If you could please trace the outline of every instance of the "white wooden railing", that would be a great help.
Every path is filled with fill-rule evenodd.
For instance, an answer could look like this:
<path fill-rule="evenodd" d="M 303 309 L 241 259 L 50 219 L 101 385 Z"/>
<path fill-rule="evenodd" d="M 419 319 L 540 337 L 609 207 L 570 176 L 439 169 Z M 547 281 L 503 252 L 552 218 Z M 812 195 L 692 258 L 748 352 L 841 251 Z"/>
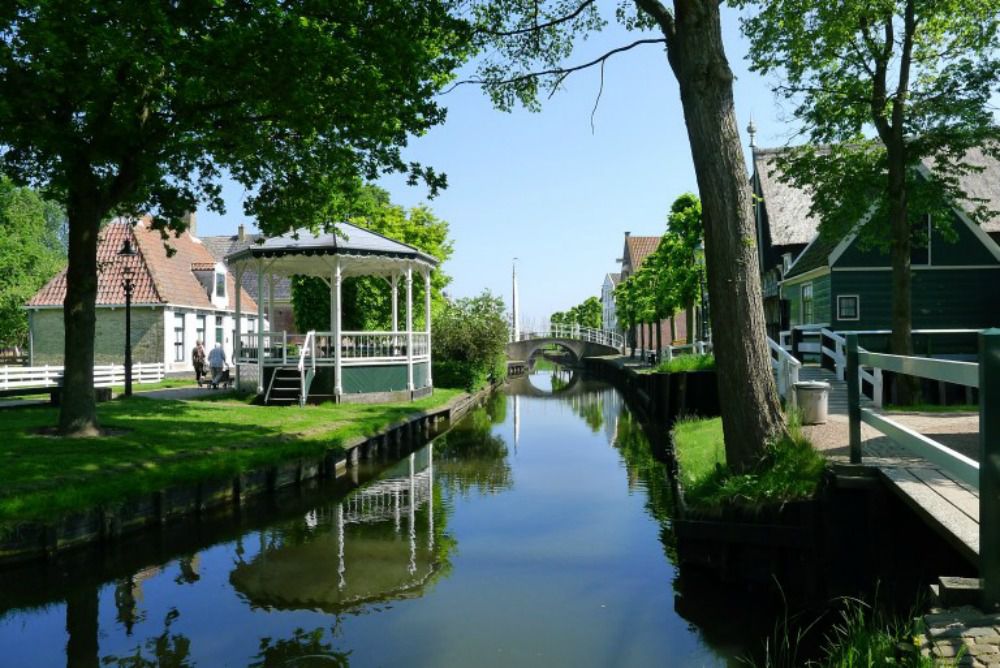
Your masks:
<path fill-rule="evenodd" d="M 27 389 L 42 389 L 62 386 L 64 366 L 46 366 L 33 367 L 11 366 L 0 367 L 0 391 Z M 121 365 L 96 365 L 94 369 L 94 387 L 109 387 L 125 384 L 125 367 Z M 165 378 L 165 368 L 163 363 L 133 363 L 132 368 L 132 381 L 139 384 L 157 382 Z"/>
<path fill-rule="evenodd" d="M 622 335 L 613 331 L 573 325 L 553 325 L 547 331 L 531 332 L 521 332 L 518 340 L 522 341 L 549 338 L 571 339 L 600 344 L 615 348 L 621 348 L 624 342 Z"/>
<path fill-rule="evenodd" d="M 676 346 L 668 346 L 659 351 L 659 358 L 664 361 L 671 361 L 674 357 L 686 354 L 696 354 L 701 355 L 713 352 L 713 343 L 710 341 L 697 341 L 693 343 Z"/>
<path fill-rule="evenodd" d="M 343 365 L 359 365 L 367 363 L 404 362 L 408 359 L 407 344 L 408 338 L 412 337 L 413 359 L 424 362 L 429 355 L 429 336 L 427 332 L 381 331 L 346 332 L 340 334 L 340 350 Z M 264 332 L 264 365 L 292 365 L 303 353 L 303 349 L 308 345 L 317 365 L 327 366 L 334 364 L 336 353 L 333 333 L 328 331 L 311 331 L 306 335 L 283 332 Z M 249 333 L 241 335 L 242 349 L 237 361 L 243 363 L 258 363 L 258 333 Z"/>
<path fill-rule="evenodd" d="M 309 331 L 301 348 L 298 363 L 298 368 L 300 376 L 300 395 L 299 397 L 300 407 L 305 405 L 312 382 L 316 374 L 316 331 Z M 310 361 L 307 363 L 307 357 Z"/>
<path fill-rule="evenodd" d="M 778 392 L 785 400 L 788 405 L 793 406 L 797 403 L 794 388 L 799 379 L 799 373 L 802 363 L 783 347 L 768 337 L 767 342 L 771 358 L 771 362 L 776 378 Z"/>

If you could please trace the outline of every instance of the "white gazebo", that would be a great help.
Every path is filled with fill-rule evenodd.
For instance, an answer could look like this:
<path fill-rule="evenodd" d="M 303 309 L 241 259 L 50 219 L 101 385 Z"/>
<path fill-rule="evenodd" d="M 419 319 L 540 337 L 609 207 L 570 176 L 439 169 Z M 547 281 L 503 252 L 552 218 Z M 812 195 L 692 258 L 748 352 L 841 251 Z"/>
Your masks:
<path fill-rule="evenodd" d="M 235 274 L 239 286 L 246 271 L 257 273 L 257 332 L 235 332 L 236 386 L 259 393 L 266 404 L 305 403 L 310 397 L 340 401 L 394 401 L 416 398 L 431 393 L 431 273 L 438 260 L 418 249 L 348 223 L 338 223 L 336 232 L 316 234 L 303 229 L 270 239 L 227 256 L 227 263 Z M 271 322 L 275 277 L 297 275 L 321 277 L 330 287 L 331 331 L 290 332 L 264 330 L 265 322 Z M 390 331 L 343 331 L 341 324 L 341 292 L 343 279 L 354 276 L 379 276 L 391 287 L 392 322 Z M 424 280 L 424 331 L 414 331 L 413 283 L 416 275 Z M 400 329 L 399 283 L 405 285 L 405 327 Z M 241 305 L 237 291 L 236 322 L 240 323 Z"/>

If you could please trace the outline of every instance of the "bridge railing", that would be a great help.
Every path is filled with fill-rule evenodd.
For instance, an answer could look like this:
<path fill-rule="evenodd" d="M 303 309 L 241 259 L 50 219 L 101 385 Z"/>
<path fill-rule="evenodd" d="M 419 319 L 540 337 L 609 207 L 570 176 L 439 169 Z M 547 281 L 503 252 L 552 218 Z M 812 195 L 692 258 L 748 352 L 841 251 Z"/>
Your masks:
<path fill-rule="evenodd" d="M 872 353 L 858 347 L 857 333 L 850 333 L 846 336 L 850 459 L 852 463 L 862 463 L 861 423 L 870 425 L 894 442 L 979 491 L 979 570 L 983 591 L 983 609 L 995 610 L 1000 606 L 1000 505 L 994 501 L 1000 496 L 1000 361 L 1000 329 L 981 331 L 978 343 L 978 363 Z M 860 405 L 860 370 L 862 365 L 906 375 L 964 385 L 979 389 L 979 461 L 966 456 L 925 435 Z"/>
<path fill-rule="evenodd" d="M 564 325 L 555 325 L 544 331 L 534 332 L 521 332 L 518 340 L 523 341 L 550 338 L 557 338 L 579 340 L 603 345 L 615 348 L 621 348 L 624 342 L 622 335 L 613 331 L 587 327 Z"/>

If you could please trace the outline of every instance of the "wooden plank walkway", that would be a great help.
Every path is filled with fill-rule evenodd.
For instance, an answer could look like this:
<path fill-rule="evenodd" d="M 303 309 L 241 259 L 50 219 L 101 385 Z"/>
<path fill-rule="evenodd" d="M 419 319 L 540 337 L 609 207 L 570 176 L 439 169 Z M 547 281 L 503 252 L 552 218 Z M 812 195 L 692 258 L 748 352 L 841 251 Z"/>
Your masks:
<path fill-rule="evenodd" d="M 977 489 L 956 479 L 949 473 L 917 457 L 867 424 L 862 424 L 862 466 L 875 469 L 888 488 L 916 512 L 930 528 L 946 539 L 972 564 L 978 566 L 979 556 L 979 494 Z M 839 380 L 833 372 L 814 366 L 804 366 L 799 375 L 804 380 L 821 380 L 831 383 L 828 424 L 804 427 L 804 431 L 829 460 L 841 464 L 849 462 L 846 382 Z M 925 435 L 978 461 L 978 413 L 881 413 L 884 416 Z"/>

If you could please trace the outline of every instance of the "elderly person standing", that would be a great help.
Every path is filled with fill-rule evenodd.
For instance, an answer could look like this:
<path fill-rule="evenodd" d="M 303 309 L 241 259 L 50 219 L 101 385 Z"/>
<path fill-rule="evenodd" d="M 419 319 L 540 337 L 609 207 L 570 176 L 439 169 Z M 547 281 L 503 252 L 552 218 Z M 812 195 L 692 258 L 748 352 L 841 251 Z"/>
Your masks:
<path fill-rule="evenodd" d="M 224 350 L 221 343 L 217 343 L 216 345 L 208 355 L 208 360 L 210 368 L 212 388 L 217 388 L 220 377 L 221 378 L 223 370 L 226 364 L 226 358 Z"/>
<path fill-rule="evenodd" d="M 206 353 L 204 347 L 203 342 L 199 340 L 193 350 L 191 358 L 196 377 L 196 380 L 199 387 L 202 385 L 202 379 L 206 374 Z"/>

